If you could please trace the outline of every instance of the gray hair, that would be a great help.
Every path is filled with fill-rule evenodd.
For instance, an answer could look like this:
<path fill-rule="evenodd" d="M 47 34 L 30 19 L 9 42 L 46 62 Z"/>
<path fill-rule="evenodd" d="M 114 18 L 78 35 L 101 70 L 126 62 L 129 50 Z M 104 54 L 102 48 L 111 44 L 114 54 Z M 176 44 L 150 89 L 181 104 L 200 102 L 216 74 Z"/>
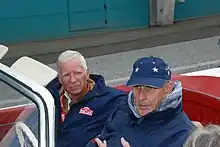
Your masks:
<path fill-rule="evenodd" d="M 83 55 L 76 51 L 71 50 L 67 50 L 62 53 L 61 54 L 58 58 L 57 63 L 57 68 L 59 73 L 60 63 L 64 63 L 72 60 L 77 58 L 78 60 L 79 58 L 82 67 L 86 70 L 88 69 L 86 61 Z"/>
<path fill-rule="evenodd" d="M 185 143 L 184 147 L 220 147 L 220 126 L 214 125 L 208 125 L 207 127 L 197 128 L 192 132 Z"/>

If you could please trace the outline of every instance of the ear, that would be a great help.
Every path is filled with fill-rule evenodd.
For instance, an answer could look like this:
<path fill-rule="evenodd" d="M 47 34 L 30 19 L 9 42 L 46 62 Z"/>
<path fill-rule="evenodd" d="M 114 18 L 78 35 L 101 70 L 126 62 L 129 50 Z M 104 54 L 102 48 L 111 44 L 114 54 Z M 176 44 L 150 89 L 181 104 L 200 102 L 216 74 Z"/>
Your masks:
<path fill-rule="evenodd" d="M 60 83 L 62 84 L 61 78 L 59 77 L 61 77 L 60 72 L 61 63 L 58 63 L 57 61 L 57 72 L 58 74 L 57 75 Z"/>
<path fill-rule="evenodd" d="M 90 73 L 89 69 L 88 68 L 86 71 L 86 78 L 88 81 Z"/>
<path fill-rule="evenodd" d="M 168 81 L 168 84 L 167 82 L 165 90 L 166 94 L 168 94 L 172 92 L 174 87 L 174 82 L 172 81 Z"/>
<path fill-rule="evenodd" d="M 59 74 L 58 73 L 58 78 L 60 83 L 62 84 L 62 82 Z"/>

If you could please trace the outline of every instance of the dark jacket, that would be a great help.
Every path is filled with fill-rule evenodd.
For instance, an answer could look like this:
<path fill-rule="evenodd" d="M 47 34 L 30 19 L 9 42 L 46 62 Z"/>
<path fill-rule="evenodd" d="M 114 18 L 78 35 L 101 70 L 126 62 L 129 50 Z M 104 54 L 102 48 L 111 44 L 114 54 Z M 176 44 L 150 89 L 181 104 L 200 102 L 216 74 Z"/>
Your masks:
<path fill-rule="evenodd" d="M 90 78 L 96 82 L 92 90 L 90 91 L 83 97 L 81 101 L 71 106 L 69 111 L 63 124 L 60 124 L 60 120 L 61 116 L 60 111 L 61 107 L 60 106 L 59 94 L 58 90 L 61 86 L 57 79 L 51 82 L 47 87 L 54 97 L 55 99 L 55 103 L 57 110 L 57 129 L 58 127 L 57 136 L 57 147 L 85 147 L 86 143 L 93 138 L 99 134 L 103 128 L 106 121 L 109 116 L 113 111 L 120 103 L 122 99 L 127 99 L 127 94 L 121 91 L 106 86 L 103 77 L 99 75 L 90 75 Z M 81 113 L 85 108 L 89 108 L 92 115 L 88 115 Z"/>
<path fill-rule="evenodd" d="M 132 91 L 129 95 L 128 101 L 123 104 L 113 112 L 109 118 L 105 127 L 99 137 L 102 140 L 106 140 L 108 145 L 107 147 L 121 147 L 120 138 L 123 137 L 130 143 L 131 147 L 182 147 L 189 134 L 191 130 L 195 127 L 183 111 L 182 108 L 182 91 L 180 83 L 177 83 L 177 90 L 171 93 L 166 100 L 164 100 L 159 108 L 143 117 L 138 117 L 137 113 L 135 117 L 135 107 L 131 106 L 131 101 L 129 101 L 132 96 Z M 86 147 L 91 147 L 96 146 L 94 143 L 90 142 Z"/>

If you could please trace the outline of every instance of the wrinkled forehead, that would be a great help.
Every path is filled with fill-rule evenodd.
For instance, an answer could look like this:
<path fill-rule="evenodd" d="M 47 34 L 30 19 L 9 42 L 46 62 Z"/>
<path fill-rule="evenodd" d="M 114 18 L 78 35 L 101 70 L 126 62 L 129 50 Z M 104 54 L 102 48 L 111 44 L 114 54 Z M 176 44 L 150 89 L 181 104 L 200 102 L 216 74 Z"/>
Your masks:
<path fill-rule="evenodd" d="M 168 81 L 166 82 L 165 82 L 163 86 L 161 88 L 150 85 L 135 85 L 131 86 L 132 88 L 137 89 L 144 89 L 142 90 L 147 89 L 156 89 L 161 90 L 159 89 L 164 89 L 169 81 Z"/>
<path fill-rule="evenodd" d="M 156 89 L 163 89 L 161 88 L 155 87 L 151 85 L 136 85 L 132 86 L 132 88 L 137 89 L 144 89 L 142 90 L 147 89 L 153 89 L 151 88 Z"/>
<path fill-rule="evenodd" d="M 64 72 L 68 72 L 72 71 L 81 72 L 85 71 L 85 69 L 82 65 L 80 61 L 80 59 L 76 58 L 74 59 L 62 62 L 60 62 L 58 66 L 60 68 L 58 68 L 60 73 Z"/>

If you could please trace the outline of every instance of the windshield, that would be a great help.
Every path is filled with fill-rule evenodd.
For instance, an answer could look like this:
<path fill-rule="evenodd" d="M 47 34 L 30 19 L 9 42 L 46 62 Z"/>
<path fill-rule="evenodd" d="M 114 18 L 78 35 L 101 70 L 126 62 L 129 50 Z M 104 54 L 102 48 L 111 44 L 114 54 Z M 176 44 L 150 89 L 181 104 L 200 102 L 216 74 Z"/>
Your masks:
<path fill-rule="evenodd" d="M 0 124 L 0 146 L 3 147 L 20 147 L 24 145 L 27 146 L 36 146 L 38 145 L 37 140 L 39 137 L 38 131 L 39 127 L 39 112 L 37 106 L 32 102 L 28 96 L 23 93 L 23 89 L 16 89 L 10 85 L 9 85 L 2 80 L 0 78 L 0 87 L 1 91 L 0 100 L 0 117 L 1 115 Z"/>

